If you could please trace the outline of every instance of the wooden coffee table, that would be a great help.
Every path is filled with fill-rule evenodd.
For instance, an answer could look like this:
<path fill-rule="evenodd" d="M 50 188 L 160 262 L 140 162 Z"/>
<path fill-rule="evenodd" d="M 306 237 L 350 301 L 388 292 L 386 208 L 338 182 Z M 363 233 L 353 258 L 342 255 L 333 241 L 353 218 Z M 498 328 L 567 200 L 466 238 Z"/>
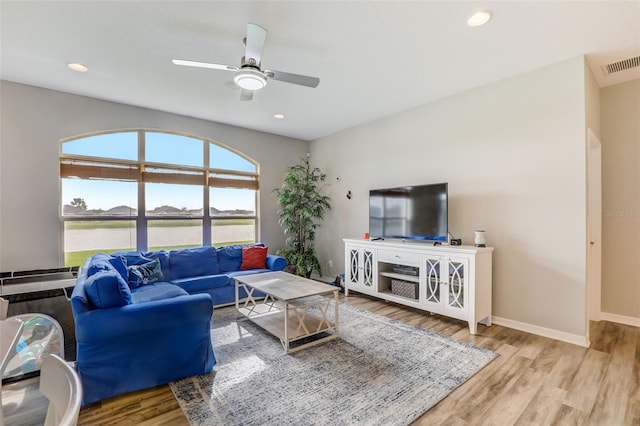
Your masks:
<path fill-rule="evenodd" d="M 339 288 L 284 272 L 273 272 L 235 276 L 235 301 L 238 312 L 276 337 L 280 340 L 286 353 L 289 353 L 333 339 L 338 338 L 338 298 Z M 239 300 L 239 287 L 246 289 L 248 297 L 243 301 Z M 257 298 L 254 293 L 258 291 L 265 294 L 265 298 Z M 334 306 L 333 316 L 327 314 L 332 302 Z M 307 339 L 292 347 L 291 343 L 302 340 Z M 309 337 L 323 334 L 316 339 Z"/>

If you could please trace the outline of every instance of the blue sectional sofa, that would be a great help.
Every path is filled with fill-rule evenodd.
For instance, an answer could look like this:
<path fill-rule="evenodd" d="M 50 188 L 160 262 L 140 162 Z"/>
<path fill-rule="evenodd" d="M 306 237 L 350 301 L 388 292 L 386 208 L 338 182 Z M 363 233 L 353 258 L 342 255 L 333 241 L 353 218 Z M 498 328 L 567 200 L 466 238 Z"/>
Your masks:
<path fill-rule="evenodd" d="M 228 304 L 235 301 L 234 276 L 285 269 L 286 263 L 283 258 L 265 253 L 267 248 L 258 245 L 230 246 L 220 248 L 202 247 L 181 250 L 146 252 L 124 252 L 96 255 L 88 259 L 80 270 L 71 299 L 76 333 L 77 351 L 76 367 L 83 385 L 83 405 L 123 393 L 164 384 L 175 379 L 210 372 L 216 362 L 211 341 L 210 326 L 214 305 Z"/>

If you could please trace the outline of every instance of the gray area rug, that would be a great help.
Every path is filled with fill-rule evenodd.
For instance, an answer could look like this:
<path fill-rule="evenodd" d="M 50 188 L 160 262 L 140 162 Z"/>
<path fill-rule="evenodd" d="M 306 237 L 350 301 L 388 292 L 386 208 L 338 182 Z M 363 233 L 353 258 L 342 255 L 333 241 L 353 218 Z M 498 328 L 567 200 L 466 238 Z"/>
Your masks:
<path fill-rule="evenodd" d="M 212 324 L 212 339 L 217 362 L 212 373 L 200 376 L 192 376 L 169 384 L 191 425 L 403 425 L 410 423 L 463 383 L 496 357 L 496 353 L 341 303 L 339 320 L 340 338 L 286 355 L 279 340 L 237 314 L 234 307 L 215 308 Z"/>

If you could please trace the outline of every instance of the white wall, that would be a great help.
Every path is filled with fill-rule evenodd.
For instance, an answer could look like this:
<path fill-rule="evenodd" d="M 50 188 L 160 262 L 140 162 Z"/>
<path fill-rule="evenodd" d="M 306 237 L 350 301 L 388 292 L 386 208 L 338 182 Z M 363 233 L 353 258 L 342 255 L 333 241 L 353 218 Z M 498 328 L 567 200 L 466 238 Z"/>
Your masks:
<path fill-rule="evenodd" d="M 284 236 L 277 222 L 277 202 L 271 193 L 272 189 L 279 187 L 286 168 L 308 152 L 308 142 L 192 118 L 3 81 L 0 86 L 0 271 L 58 267 L 61 263 L 61 231 L 58 208 L 59 186 L 58 160 L 60 139 L 95 131 L 131 128 L 144 128 L 180 131 L 213 139 L 240 151 L 260 163 L 261 177 L 260 199 L 261 239 L 275 250 L 284 245 Z"/>
<path fill-rule="evenodd" d="M 368 229 L 368 190 L 372 188 L 442 182 L 449 182 L 449 212 L 450 232 L 467 244 L 473 244 L 473 229 L 485 229 L 487 244 L 495 247 L 493 262 L 493 316 L 565 333 L 579 340 L 585 336 L 585 230 L 586 226 L 585 165 L 585 74 L 583 57 L 578 57 L 419 107 L 311 142 L 312 163 L 329 175 L 327 190 L 333 201 L 333 208 L 318 233 L 317 247 L 323 266 L 331 259 L 337 267 L 325 271 L 325 275 L 334 275 L 345 270 L 342 237 L 361 237 Z M 348 189 L 354 194 L 350 201 L 345 197 Z"/>
<path fill-rule="evenodd" d="M 600 117 L 600 90 L 592 70 L 584 59 L 585 77 L 585 117 L 586 121 L 585 146 L 587 162 L 586 179 L 585 185 L 587 197 L 586 222 L 587 227 L 586 234 L 589 244 L 586 251 L 586 299 L 587 314 L 584 319 L 586 332 L 588 338 L 591 320 L 599 320 L 601 307 L 601 260 L 602 256 L 601 223 L 602 216 L 601 201 L 602 188 L 601 146 L 597 146 L 596 139 L 599 140 L 601 132 Z M 591 133 L 586 129 L 591 129 Z"/>
<path fill-rule="evenodd" d="M 592 129 L 596 136 L 601 137 L 601 121 L 600 117 L 601 113 L 600 92 L 597 81 L 591 69 L 585 59 L 584 63 L 585 81 L 585 103 L 586 127 Z"/>
<path fill-rule="evenodd" d="M 640 324 L 640 273 L 638 273 L 638 261 L 640 257 L 640 79 L 608 87 L 601 89 L 602 152 L 603 162 L 603 235 L 602 312 L 622 317 L 617 319 L 632 324 Z"/>

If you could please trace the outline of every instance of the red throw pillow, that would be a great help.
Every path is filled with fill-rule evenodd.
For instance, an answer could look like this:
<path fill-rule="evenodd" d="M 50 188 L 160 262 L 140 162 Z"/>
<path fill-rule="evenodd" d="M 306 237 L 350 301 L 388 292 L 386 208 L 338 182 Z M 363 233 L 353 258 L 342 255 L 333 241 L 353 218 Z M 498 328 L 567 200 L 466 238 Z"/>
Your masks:
<path fill-rule="evenodd" d="M 268 249 L 268 247 L 253 246 L 249 247 L 242 247 L 242 262 L 239 270 L 262 269 L 266 269 L 266 260 Z"/>

